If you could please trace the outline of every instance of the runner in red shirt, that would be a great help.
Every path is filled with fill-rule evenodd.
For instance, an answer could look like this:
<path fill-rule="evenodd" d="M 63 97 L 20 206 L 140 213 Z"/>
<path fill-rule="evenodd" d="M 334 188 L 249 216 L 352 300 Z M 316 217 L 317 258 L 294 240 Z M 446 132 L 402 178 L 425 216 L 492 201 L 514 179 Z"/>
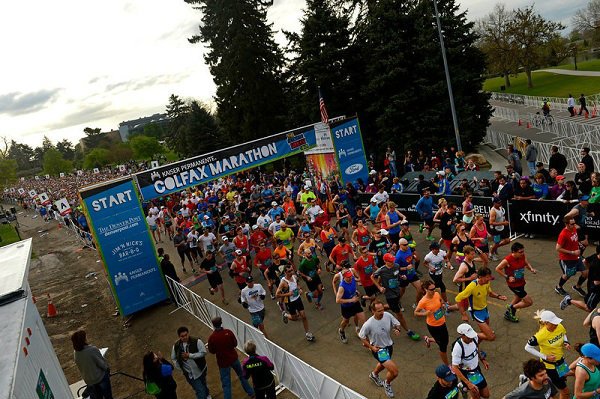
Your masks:
<path fill-rule="evenodd" d="M 252 228 L 253 231 L 249 239 L 252 250 L 256 253 L 260 250 L 259 247 L 261 243 L 266 242 L 267 238 L 266 234 L 260 229 L 258 225 L 253 225 Z"/>
<path fill-rule="evenodd" d="M 368 248 L 364 247 L 360 247 L 360 257 L 356 261 L 354 265 L 354 275 L 358 274 L 360 282 L 364 289 L 369 301 L 373 301 L 378 293 L 379 291 L 375 284 L 373 282 L 371 278 L 372 273 L 377 269 L 376 263 L 374 257 L 368 252 Z M 364 298 L 360 301 L 363 306 L 366 306 Z"/>
<path fill-rule="evenodd" d="M 266 243 L 264 241 L 259 244 L 258 250 L 256 252 L 254 263 L 261 271 L 264 278 L 264 273 L 272 263 L 272 252 L 270 248 L 266 247 Z"/>
<path fill-rule="evenodd" d="M 515 295 L 511 303 L 507 307 L 504 318 L 512 322 L 520 321 L 516 315 L 516 310 L 531 307 L 533 303 L 532 299 L 525 290 L 525 267 L 535 274 L 537 272 L 526 259 L 524 246 L 518 242 L 514 242 L 511 247 L 511 253 L 504 258 L 496 268 L 497 273 L 506 279 L 508 287 Z"/>
<path fill-rule="evenodd" d="M 248 238 L 247 236 L 243 234 L 243 230 L 241 226 L 236 229 L 236 235 L 233 240 L 233 244 L 237 247 L 236 248 L 241 250 L 244 256 L 248 256 L 249 254 L 249 243 Z"/>
<path fill-rule="evenodd" d="M 558 237 L 556 248 L 559 258 L 559 263 L 562 272 L 558 286 L 555 287 L 555 291 L 560 295 L 565 296 L 568 294 L 563 288 L 564 285 L 570 277 L 574 276 L 577 272 L 581 272 L 582 276 L 587 277 L 587 271 L 580 258 L 581 253 L 580 253 L 577 229 L 576 219 L 564 217 L 565 228 L 561 232 Z"/>
<path fill-rule="evenodd" d="M 241 296 L 241 290 L 246 287 L 246 279 L 250 274 L 250 270 L 248 266 L 246 257 L 242 255 L 242 251 L 238 248 L 235 252 L 235 258 L 232 263 L 230 269 L 233 275 L 233 277 L 239 289 L 239 293 Z M 238 296 L 238 303 L 241 303 L 241 298 L 242 297 Z"/>
<path fill-rule="evenodd" d="M 333 248 L 329 257 L 329 261 L 335 265 L 336 271 L 340 271 L 342 269 L 341 265 L 343 261 L 349 261 L 351 255 L 355 261 L 356 257 L 350 245 L 346 243 L 346 239 L 343 235 L 338 238 L 338 244 Z"/>

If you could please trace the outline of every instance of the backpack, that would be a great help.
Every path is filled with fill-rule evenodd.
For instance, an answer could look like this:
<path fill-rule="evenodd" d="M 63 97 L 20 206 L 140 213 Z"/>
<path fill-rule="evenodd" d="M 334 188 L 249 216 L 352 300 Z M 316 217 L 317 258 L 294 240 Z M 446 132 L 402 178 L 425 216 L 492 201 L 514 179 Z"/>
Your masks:
<path fill-rule="evenodd" d="M 461 361 L 462 359 L 469 360 L 471 359 L 465 359 L 465 354 L 464 346 L 461 337 L 458 337 L 455 341 L 452 346 L 453 349 L 456 344 L 458 344 L 461 348 Z M 476 349 L 474 353 L 475 356 L 477 356 L 479 352 L 478 346 L 479 344 L 479 340 L 480 339 L 476 338 L 472 341 L 474 341 L 476 345 Z"/>

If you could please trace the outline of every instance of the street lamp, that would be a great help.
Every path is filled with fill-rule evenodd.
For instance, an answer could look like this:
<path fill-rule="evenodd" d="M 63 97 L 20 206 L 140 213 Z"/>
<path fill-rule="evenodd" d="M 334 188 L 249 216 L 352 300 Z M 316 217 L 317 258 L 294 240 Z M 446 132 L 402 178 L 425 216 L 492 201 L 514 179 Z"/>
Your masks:
<path fill-rule="evenodd" d="M 433 0 L 435 14 L 440 43 L 444 66 L 447 83 L 449 97 L 453 122 L 454 129 L 456 142 L 458 151 L 462 151 L 462 148 L 459 130 L 456 112 L 454 101 L 452 88 L 446 54 L 444 42 L 439 15 L 437 7 L 437 0 Z"/>

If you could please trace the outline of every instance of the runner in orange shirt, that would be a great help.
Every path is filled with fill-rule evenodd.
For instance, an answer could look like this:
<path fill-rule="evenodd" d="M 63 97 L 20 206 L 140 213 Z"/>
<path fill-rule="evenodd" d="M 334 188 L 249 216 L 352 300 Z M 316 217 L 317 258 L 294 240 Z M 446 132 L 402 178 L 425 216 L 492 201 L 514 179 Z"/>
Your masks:
<path fill-rule="evenodd" d="M 425 291 L 425 295 L 421 299 L 417 305 L 414 312 L 414 316 L 422 316 L 426 317 L 426 324 L 431 336 L 423 336 L 427 347 L 430 347 L 432 342 L 437 344 L 439 348 L 439 354 L 442 361 L 447 365 L 449 364 L 447 353 L 447 349 L 449 342 L 449 335 L 445 320 L 446 311 L 446 307 L 443 299 L 440 294 L 436 290 L 436 286 L 434 282 L 430 280 L 424 280 L 421 285 Z"/>

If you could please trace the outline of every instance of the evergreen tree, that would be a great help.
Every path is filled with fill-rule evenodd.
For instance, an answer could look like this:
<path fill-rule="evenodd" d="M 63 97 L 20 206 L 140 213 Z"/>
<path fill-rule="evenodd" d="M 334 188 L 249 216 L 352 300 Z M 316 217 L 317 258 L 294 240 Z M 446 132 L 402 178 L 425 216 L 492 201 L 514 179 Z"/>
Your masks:
<path fill-rule="evenodd" d="M 205 58 L 217 87 L 216 98 L 220 126 L 226 135 L 234 137 L 236 142 L 242 142 L 277 133 L 284 128 L 286 109 L 281 74 L 283 63 L 283 55 L 274 40 L 271 25 L 266 23 L 267 10 L 272 1 L 262 0 L 184 0 L 202 12 L 202 23 L 200 27 L 200 34 L 189 39 L 191 43 L 204 43 L 208 48 Z"/>
<path fill-rule="evenodd" d="M 302 28 L 300 33 L 285 32 L 289 45 L 287 52 L 291 59 L 287 79 L 291 97 L 290 106 L 291 121 L 293 125 L 308 124 L 320 120 L 318 89 L 319 85 L 325 99 L 329 116 L 352 115 L 357 111 L 356 104 L 359 85 L 349 79 L 353 65 L 350 24 L 350 17 L 347 10 L 336 11 L 331 0 L 307 0 L 304 15 L 301 21 Z"/>

